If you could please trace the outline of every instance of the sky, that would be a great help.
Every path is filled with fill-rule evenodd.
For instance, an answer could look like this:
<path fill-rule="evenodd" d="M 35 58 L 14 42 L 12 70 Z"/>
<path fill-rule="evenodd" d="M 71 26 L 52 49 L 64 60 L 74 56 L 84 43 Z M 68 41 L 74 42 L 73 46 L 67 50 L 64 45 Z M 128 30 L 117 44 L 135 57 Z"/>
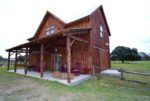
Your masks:
<path fill-rule="evenodd" d="M 0 0 L 0 53 L 3 57 L 7 57 L 8 54 L 4 51 L 7 49 L 20 44 L 27 42 L 26 38 L 27 39 L 33 36 L 35 33 L 41 21 L 47 10 L 51 12 L 66 22 L 69 22 L 75 19 L 85 15 L 89 12 L 93 10 L 97 7 L 102 4 L 104 9 L 108 24 L 111 32 L 110 41 L 110 48 L 111 52 L 116 46 L 126 46 L 132 48 L 137 48 L 139 52 L 141 51 L 143 52 L 150 53 L 150 0 Z"/>

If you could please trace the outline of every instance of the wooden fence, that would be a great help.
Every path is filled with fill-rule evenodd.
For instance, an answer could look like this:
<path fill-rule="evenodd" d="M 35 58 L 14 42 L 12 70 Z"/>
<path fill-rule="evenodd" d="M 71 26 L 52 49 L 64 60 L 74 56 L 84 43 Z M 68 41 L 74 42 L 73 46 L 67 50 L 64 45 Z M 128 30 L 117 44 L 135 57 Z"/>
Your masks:
<path fill-rule="evenodd" d="M 117 70 L 121 73 L 120 79 L 123 80 L 135 82 L 146 84 L 147 84 L 147 83 L 135 80 L 129 80 L 125 78 L 124 73 L 130 74 L 137 75 L 150 76 L 150 73 L 142 73 L 138 72 L 126 71 L 125 69 L 121 68 Z"/>

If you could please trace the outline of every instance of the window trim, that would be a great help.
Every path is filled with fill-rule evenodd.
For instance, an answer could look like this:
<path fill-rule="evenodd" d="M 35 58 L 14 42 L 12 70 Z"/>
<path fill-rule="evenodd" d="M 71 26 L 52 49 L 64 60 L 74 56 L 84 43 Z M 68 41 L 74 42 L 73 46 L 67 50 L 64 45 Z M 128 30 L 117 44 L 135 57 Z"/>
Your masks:
<path fill-rule="evenodd" d="M 104 29 L 102 25 L 99 26 L 99 32 L 100 30 L 99 34 L 101 38 L 104 36 Z"/>
<path fill-rule="evenodd" d="M 45 30 L 45 34 L 46 36 L 51 35 L 55 32 L 55 26 L 53 25 L 51 26 L 46 28 Z"/>

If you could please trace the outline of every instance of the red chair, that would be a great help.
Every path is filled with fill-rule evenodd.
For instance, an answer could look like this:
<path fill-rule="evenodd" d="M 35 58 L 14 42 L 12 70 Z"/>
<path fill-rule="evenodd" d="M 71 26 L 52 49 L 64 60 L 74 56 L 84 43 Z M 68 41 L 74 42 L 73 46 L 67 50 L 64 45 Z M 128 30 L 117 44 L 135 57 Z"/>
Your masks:
<path fill-rule="evenodd" d="M 75 76 L 79 76 L 80 75 L 81 63 L 76 63 L 76 67 L 72 68 L 72 74 L 73 72 Z"/>
<path fill-rule="evenodd" d="M 61 66 L 59 70 L 61 72 L 65 72 L 63 73 L 67 72 L 67 67 Z"/>
<path fill-rule="evenodd" d="M 91 70 L 92 69 L 88 67 L 84 67 L 83 70 L 84 75 L 85 74 L 89 74 L 89 73 Z"/>

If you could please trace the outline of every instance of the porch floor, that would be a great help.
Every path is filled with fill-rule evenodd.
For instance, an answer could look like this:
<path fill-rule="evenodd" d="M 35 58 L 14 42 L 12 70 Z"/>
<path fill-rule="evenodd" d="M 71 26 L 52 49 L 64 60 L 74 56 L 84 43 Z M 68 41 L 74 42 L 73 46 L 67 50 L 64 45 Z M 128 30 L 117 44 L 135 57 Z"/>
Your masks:
<path fill-rule="evenodd" d="M 65 85 L 72 86 L 82 83 L 82 82 L 91 78 L 93 77 L 91 75 L 83 74 L 78 75 L 80 76 L 75 76 L 73 80 L 71 80 L 71 83 L 68 83 L 67 80 L 59 79 L 60 78 L 55 78 L 51 76 L 52 74 L 52 73 L 48 71 L 44 72 L 43 78 L 40 77 L 40 73 L 38 72 L 32 71 L 28 71 L 26 75 L 29 76 L 38 78 L 46 80 L 50 80 L 59 82 L 60 83 Z M 17 72 L 15 73 L 25 75 L 24 73 L 24 69 L 17 69 Z M 10 70 L 7 72 L 14 72 L 14 70 Z"/>

